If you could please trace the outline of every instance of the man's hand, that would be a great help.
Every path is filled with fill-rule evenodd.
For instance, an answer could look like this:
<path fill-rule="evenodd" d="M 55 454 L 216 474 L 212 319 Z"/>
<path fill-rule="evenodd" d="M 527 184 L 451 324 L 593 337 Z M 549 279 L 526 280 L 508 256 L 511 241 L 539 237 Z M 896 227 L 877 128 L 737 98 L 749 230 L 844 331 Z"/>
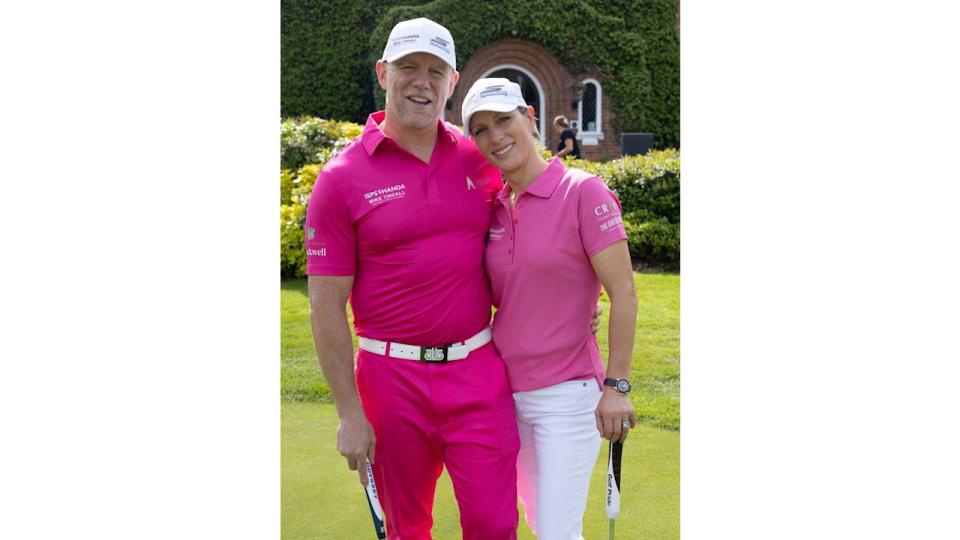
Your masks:
<path fill-rule="evenodd" d="M 591 332 L 595 335 L 599 332 L 600 328 L 600 317 L 603 312 L 603 307 L 597 302 L 596 309 L 591 320 Z"/>
<path fill-rule="evenodd" d="M 627 395 L 620 393 L 611 387 L 605 387 L 595 413 L 597 427 L 603 438 L 613 441 L 623 442 L 627 437 L 629 429 L 636 426 L 636 414 L 633 406 Z M 624 429 L 622 425 L 625 420 L 630 426 Z"/>
<path fill-rule="evenodd" d="M 365 460 L 369 459 L 370 463 L 374 463 L 376 438 L 372 428 L 364 415 L 360 412 L 359 416 L 341 418 L 337 432 L 337 451 L 346 458 L 349 469 L 359 471 L 360 481 L 365 487 L 368 483 Z"/>

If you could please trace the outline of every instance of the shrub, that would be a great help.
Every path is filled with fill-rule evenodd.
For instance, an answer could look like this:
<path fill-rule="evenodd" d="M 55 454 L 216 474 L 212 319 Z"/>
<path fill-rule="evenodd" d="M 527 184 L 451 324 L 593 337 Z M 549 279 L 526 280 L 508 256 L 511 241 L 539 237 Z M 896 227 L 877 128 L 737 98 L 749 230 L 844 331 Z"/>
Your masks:
<path fill-rule="evenodd" d="M 674 149 L 650 152 L 644 156 L 632 156 L 600 163 L 564 157 L 567 166 L 581 168 L 603 179 L 616 194 L 621 202 L 631 257 L 636 265 L 673 270 L 680 269 L 680 152 Z M 361 126 L 347 122 L 337 122 L 305 117 L 295 120 L 287 120 L 282 123 L 281 132 L 283 155 L 281 161 L 294 164 L 308 156 L 312 156 L 307 163 L 281 169 L 281 274 L 284 278 L 305 276 L 304 227 L 306 209 L 317 175 L 327 160 L 362 130 Z M 541 147 L 537 150 L 549 160 L 549 150 Z"/>
<path fill-rule="evenodd" d="M 295 176 L 288 170 L 281 171 L 281 194 L 282 200 L 284 195 L 284 181 L 286 180 L 290 187 L 285 201 L 281 201 L 281 226 L 280 230 L 281 252 L 281 276 L 286 277 L 303 277 L 305 273 L 306 256 L 304 246 L 304 225 L 306 213 L 306 207 L 317 176 L 322 168 L 323 163 L 304 165 Z"/>
<path fill-rule="evenodd" d="M 678 270 L 680 262 L 680 224 L 672 223 L 661 217 L 655 217 L 650 219 L 641 212 L 623 215 L 631 258 L 635 264 L 642 266 L 651 266 L 669 270 Z"/>
<path fill-rule="evenodd" d="M 362 132 L 362 126 L 351 122 L 344 122 L 308 117 L 302 117 L 295 119 L 287 119 L 281 121 L 281 169 L 296 170 L 307 164 L 324 162 Z"/>
<path fill-rule="evenodd" d="M 606 162 L 593 162 L 571 158 L 566 160 L 567 166 L 581 168 L 603 179 L 617 195 L 625 214 L 643 210 L 654 216 L 662 217 L 671 223 L 680 223 L 680 152 L 674 148 L 666 150 L 652 151 L 643 156 L 630 156 Z"/>

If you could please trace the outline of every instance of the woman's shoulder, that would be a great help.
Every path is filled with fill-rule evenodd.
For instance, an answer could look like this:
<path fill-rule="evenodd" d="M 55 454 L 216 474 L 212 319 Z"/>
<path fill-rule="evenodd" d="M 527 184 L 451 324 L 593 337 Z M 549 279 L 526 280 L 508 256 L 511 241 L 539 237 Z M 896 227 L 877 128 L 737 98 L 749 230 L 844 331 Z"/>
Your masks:
<path fill-rule="evenodd" d="M 605 185 L 604 181 L 593 174 L 582 169 L 571 167 L 566 167 L 563 177 L 564 181 L 571 185 L 580 187 L 586 185 L 598 183 L 602 185 Z"/>

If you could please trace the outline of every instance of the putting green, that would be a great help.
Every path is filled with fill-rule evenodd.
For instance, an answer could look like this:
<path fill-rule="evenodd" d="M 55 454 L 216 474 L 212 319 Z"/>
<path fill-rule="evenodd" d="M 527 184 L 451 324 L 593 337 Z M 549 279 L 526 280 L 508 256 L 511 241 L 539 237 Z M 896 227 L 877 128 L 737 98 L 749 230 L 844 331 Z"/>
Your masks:
<path fill-rule="evenodd" d="M 314 403 L 283 403 L 281 407 L 282 450 L 281 527 L 283 539 L 358 539 L 375 538 L 367 504 L 356 472 L 347 470 L 344 459 L 335 451 L 336 414 L 333 405 Z M 679 433 L 638 425 L 624 446 L 621 513 L 616 523 L 616 538 L 621 539 L 671 540 L 679 538 Z M 607 539 L 608 525 L 604 504 L 607 446 L 604 441 L 592 477 L 584 528 L 585 540 Z M 440 480 L 435 498 L 433 537 L 438 540 L 461 539 L 459 515 L 449 478 L 445 471 Z M 524 523 L 521 510 L 519 539 L 532 540 L 536 538 Z"/>

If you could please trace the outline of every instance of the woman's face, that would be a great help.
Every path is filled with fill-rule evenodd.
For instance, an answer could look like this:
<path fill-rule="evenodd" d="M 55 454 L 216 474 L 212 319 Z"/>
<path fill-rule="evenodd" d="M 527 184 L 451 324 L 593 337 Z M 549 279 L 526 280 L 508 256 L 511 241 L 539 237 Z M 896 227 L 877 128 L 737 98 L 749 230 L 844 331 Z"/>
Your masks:
<path fill-rule="evenodd" d="M 516 109 L 509 112 L 480 111 L 473 114 L 470 120 L 470 133 L 478 148 L 488 161 L 503 172 L 514 171 L 524 166 L 536 149 L 533 133 L 533 112 L 529 108 L 525 114 Z"/>

